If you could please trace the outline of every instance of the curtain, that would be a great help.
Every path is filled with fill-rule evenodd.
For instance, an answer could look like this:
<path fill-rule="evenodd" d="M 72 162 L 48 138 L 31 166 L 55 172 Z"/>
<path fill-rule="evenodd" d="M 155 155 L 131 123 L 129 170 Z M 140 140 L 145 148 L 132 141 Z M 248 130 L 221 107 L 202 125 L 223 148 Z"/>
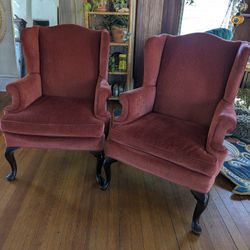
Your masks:
<path fill-rule="evenodd" d="M 83 12 L 82 10 L 83 2 L 87 2 L 84 0 L 59 0 L 59 23 L 62 24 L 74 24 L 83 25 Z"/>

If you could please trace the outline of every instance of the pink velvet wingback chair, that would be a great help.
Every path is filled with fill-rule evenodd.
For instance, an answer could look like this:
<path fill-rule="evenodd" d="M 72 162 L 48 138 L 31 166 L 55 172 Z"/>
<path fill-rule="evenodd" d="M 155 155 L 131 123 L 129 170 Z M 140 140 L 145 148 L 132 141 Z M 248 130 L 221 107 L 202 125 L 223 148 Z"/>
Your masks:
<path fill-rule="evenodd" d="M 199 221 L 200 216 L 208 204 L 209 192 L 219 172 L 227 153 L 226 149 L 223 145 L 223 141 L 227 132 L 233 130 L 236 124 L 236 117 L 233 106 L 234 99 L 241 81 L 250 52 L 250 48 L 246 43 L 226 41 L 212 35 L 199 33 L 180 36 L 162 35 L 153 37 L 147 41 L 145 48 L 144 81 L 140 88 L 123 93 L 119 98 L 122 105 L 122 115 L 114 121 L 108 137 L 105 148 L 106 157 L 104 164 L 106 179 L 102 178 L 101 187 L 104 191 L 108 187 L 111 177 L 110 165 L 117 160 L 162 178 L 189 188 L 197 201 L 192 222 L 192 231 L 197 234 L 202 233 Z"/>
<path fill-rule="evenodd" d="M 104 159 L 103 151 L 105 134 L 105 126 L 108 122 L 110 116 L 106 109 L 106 102 L 111 93 L 107 78 L 108 53 L 109 49 L 109 35 L 107 31 L 94 31 L 75 25 L 59 25 L 54 27 L 34 27 L 25 29 L 22 33 L 21 39 L 24 52 L 27 70 L 27 76 L 7 86 L 7 90 L 12 98 L 12 104 L 6 107 L 1 122 L 1 128 L 5 137 L 6 147 L 5 156 L 11 166 L 12 171 L 7 177 L 8 182 L 14 180 L 16 176 L 16 163 L 13 152 L 19 147 L 55 149 L 84 150 L 91 151 L 97 158 L 97 178 Z"/>

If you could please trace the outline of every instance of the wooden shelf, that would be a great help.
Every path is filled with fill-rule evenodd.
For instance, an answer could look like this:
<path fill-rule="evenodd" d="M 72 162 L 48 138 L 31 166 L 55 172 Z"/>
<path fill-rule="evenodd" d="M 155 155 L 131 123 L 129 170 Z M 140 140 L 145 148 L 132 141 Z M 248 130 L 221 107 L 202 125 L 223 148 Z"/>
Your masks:
<path fill-rule="evenodd" d="M 126 75 L 129 73 L 127 72 L 109 72 L 109 75 Z"/>
<path fill-rule="evenodd" d="M 119 97 L 118 97 L 113 96 L 109 98 L 109 100 L 114 101 L 118 101 L 119 99 Z"/>
<path fill-rule="evenodd" d="M 107 11 L 103 11 L 106 9 L 97 9 L 90 11 L 84 11 L 84 25 L 86 28 L 90 28 L 102 26 L 103 19 L 106 15 L 106 17 L 113 17 L 117 16 L 124 17 L 129 21 L 127 27 L 129 35 L 129 40 L 119 40 L 122 42 L 120 43 L 115 42 L 112 38 L 112 34 L 110 33 L 111 42 L 109 47 L 111 51 L 118 52 L 116 53 L 122 52 L 127 55 L 126 62 L 126 67 L 124 71 L 118 69 L 118 67 L 112 68 L 113 72 L 112 72 L 110 67 L 110 71 L 108 74 L 109 80 L 113 83 L 118 83 L 124 84 L 126 89 L 133 89 L 133 64 L 134 42 L 135 26 L 136 4 L 137 0 L 126 0 L 128 7 L 127 12 L 121 12 L 113 10 L 107 9 Z M 117 98 L 111 98 L 111 100 L 117 100 Z M 115 64 L 118 64 L 117 59 Z"/>
<path fill-rule="evenodd" d="M 111 41 L 110 46 L 128 46 L 128 43 L 118 43 L 112 42 Z"/>
<path fill-rule="evenodd" d="M 128 12 L 88 12 L 88 14 L 93 15 L 122 15 L 120 16 L 124 15 L 122 16 L 128 16 L 131 14 Z"/>

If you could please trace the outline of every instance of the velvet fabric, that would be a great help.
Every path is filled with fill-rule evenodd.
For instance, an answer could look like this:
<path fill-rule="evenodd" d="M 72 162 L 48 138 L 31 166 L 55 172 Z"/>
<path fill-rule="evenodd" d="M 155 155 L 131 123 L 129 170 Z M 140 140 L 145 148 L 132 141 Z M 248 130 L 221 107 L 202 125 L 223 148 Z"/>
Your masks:
<path fill-rule="evenodd" d="M 229 43 L 225 41 L 218 42 L 219 38 L 205 34 L 194 34 L 177 37 L 168 36 L 162 56 L 161 68 L 157 85 L 157 97 L 155 102 L 154 111 L 168 115 L 174 116 L 178 118 L 195 122 L 208 126 L 211 122 L 214 111 L 218 103 L 223 97 L 227 80 L 235 58 L 240 42 Z"/>
<path fill-rule="evenodd" d="M 104 123 L 96 118 L 91 110 L 91 104 L 82 99 L 58 97 L 44 96 L 35 101 L 29 108 L 17 113 L 7 113 L 3 118 L 1 123 L 3 131 L 11 133 L 27 135 L 73 137 L 90 137 L 100 137 L 103 135 L 104 127 Z"/>
<path fill-rule="evenodd" d="M 84 137 L 57 137 L 45 136 L 23 135 L 5 132 L 4 135 L 5 142 L 8 147 L 19 147 L 30 148 L 47 149 L 51 149 L 74 150 L 98 151 L 103 150 L 104 140 L 105 139 L 104 134 L 101 138 L 88 137 L 82 138 Z"/>
<path fill-rule="evenodd" d="M 197 191 L 202 192 L 208 192 L 213 184 L 215 177 L 209 177 L 195 171 L 190 170 L 172 162 L 163 159 L 147 153 L 147 152 L 134 149 L 126 146 L 122 144 L 119 144 L 113 141 L 108 139 L 105 145 L 105 154 L 112 158 L 139 169 L 146 172 L 175 183 Z"/>
<path fill-rule="evenodd" d="M 238 90 L 250 52 L 249 44 L 238 41 L 234 42 L 224 40 L 213 35 L 201 33 L 195 33 L 182 36 L 161 35 L 150 38 L 145 46 L 144 81 L 141 88 L 123 93 L 120 98 L 122 106 L 122 115 L 114 121 L 105 148 L 106 155 L 150 173 L 200 192 L 208 192 L 213 184 L 227 153 L 223 143 L 226 133 L 234 129 L 236 122 L 236 117 L 233 107 L 233 102 Z"/>
<path fill-rule="evenodd" d="M 1 121 L 1 128 L 4 133 L 7 147 L 27 147 L 92 150 L 102 150 L 104 145 L 104 137 L 105 125 L 109 122 L 110 115 L 107 110 L 106 102 L 111 93 L 107 78 L 108 59 L 109 47 L 109 35 L 107 31 L 94 31 L 75 25 L 59 25 L 52 27 L 34 27 L 25 29 L 22 34 L 21 37 L 27 69 L 27 76 L 7 86 L 7 91 L 12 97 L 12 104 L 5 108 L 3 117 Z"/>
<path fill-rule="evenodd" d="M 211 176 L 216 172 L 218 163 L 216 157 L 206 151 L 205 145 L 207 137 L 208 129 L 204 126 L 186 121 L 180 120 L 176 118 L 157 113 L 152 112 L 135 121 L 126 125 L 116 126 L 110 131 L 109 138 L 110 140 L 135 149 L 146 152 L 159 158 L 173 162 L 187 168 L 201 173 L 205 175 Z"/>

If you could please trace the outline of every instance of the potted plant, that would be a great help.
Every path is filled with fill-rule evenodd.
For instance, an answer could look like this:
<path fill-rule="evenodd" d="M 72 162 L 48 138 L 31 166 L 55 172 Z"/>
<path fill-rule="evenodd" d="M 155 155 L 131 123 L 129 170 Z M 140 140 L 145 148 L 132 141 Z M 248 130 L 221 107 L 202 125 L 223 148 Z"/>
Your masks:
<path fill-rule="evenodd" d="M 92 0 L 92 1 L 84 3 L 84 8 L 86 11 L 90 11 L 105 12 L 107 11 L 107 0 Z"/>
<path fill-rule="evenodd" d="M 120 12 L 129 12 L 127 1 L 128 0 L 113 0 L 113 6 L 115 11 Z"/>
<path fill-rule="evenodd" d="M 108 30 L 109 30 L 112 36 L 113 41 L 117 43 L 122 43 L 127 41 L 129 36 L 128 29 L 128 16 L 121 16 L 109 15 L 111 16 L 106 16 L 104 17 L 103 26 Z"/>

